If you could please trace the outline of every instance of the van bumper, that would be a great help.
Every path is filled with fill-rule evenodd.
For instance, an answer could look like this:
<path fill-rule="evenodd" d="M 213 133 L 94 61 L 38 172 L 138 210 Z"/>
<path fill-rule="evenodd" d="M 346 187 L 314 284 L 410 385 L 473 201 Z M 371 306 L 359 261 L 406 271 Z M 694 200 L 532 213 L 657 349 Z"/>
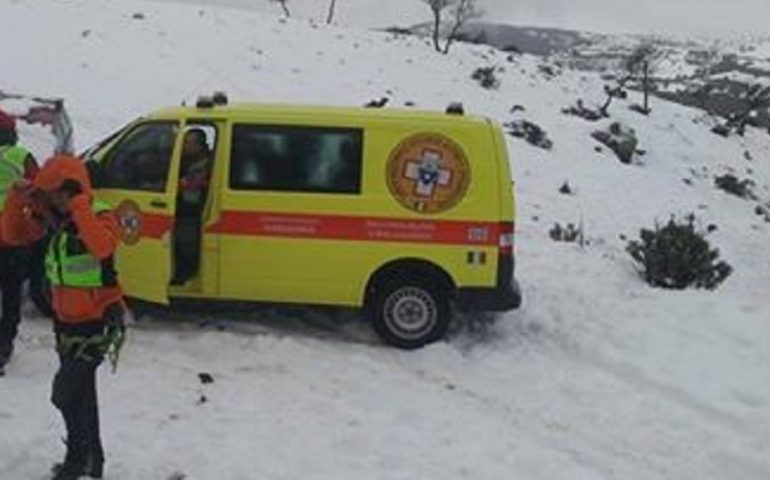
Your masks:
<path fill-rule="evenodd" d="M 512 256 L 499 258 L 497 281 L 496 287 L 466 287 L 457 289 L 457 304 L 459 309 L 463 311 L 498 312 L 503 312 L 518 309 L 523 301 L 519 284 L 514 275 L 514 260 Z"/>

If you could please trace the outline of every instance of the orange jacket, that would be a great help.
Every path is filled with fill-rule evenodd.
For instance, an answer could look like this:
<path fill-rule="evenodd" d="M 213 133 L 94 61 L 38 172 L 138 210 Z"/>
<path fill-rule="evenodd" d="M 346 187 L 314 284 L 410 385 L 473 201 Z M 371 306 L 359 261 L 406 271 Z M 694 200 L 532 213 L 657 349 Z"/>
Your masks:
<path fill-rule="evenodd" d="M 49 160 L 40 171 L 34 182 L 35 187 L 45 192 L 52 192 L 60 188 L 65 180 L 74 180 L 80 184 L 82 192 L 71 199 L 68 206 L 69 217 L 62 221 L 74 223 L 88 251 L 98 259 L 103 260 L 113 255 L 120 242 L 121 236 L 121 229 L 117 219 L 112 212 L 94 213 L 91 207 L 92 195 L 89 179 L 85 168 L 80 160 L 67 156 L 56 156 Z M 67 325 L 75 325 L 102 321 L 106 307 L 123 300 L 120 287 L 81 288 L 64 287 L 54 287 L 52 299 L 58 322 Z M 31 243 L 43 237 L 49 222 L 44 219 L 47 215 L 46 208 L 26 196 L 17 189 L 13 189 L 7 198 L 6 205 L 0 226 L 4 240 L 13 245 L 23 245 Z"/>
<path fill-rule="evenodd" d="M 26 180 L 33 181 L 39 171 L 38 165 L 30 155 L 27 162 L 25 163 L 24 176 L 23 178 Z M 0 248 L 4 247 L 8 247 L 13 246 L 5 241 L 3 237 L 1 229 L 0 230 Z M 2 213 L 3 205 L 0 205 L 0 216 Z"/>

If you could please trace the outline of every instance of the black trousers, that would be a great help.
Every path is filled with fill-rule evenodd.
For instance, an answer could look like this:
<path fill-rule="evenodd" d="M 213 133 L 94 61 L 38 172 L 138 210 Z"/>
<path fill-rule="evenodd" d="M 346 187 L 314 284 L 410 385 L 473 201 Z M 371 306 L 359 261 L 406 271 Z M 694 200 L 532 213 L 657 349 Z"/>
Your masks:
<path fill-rule="evenodd" d="M 0 318 L 0 354 L 5 349 L 10 348 L 17 335 L 21 316 L 22 294 L 22 288 L 26 272 L 28 257 L 27 249 L 17 248 L 0 248 L 0 288 L 2 292 L 2 314 Z"/>
<path fill-rule="evenodd" d="M 177 218 L 174 234 L 174 251 L 175 255 L 174 272 L 174 278 L 182 280 L 187 280 L 196 275 L 199 269 L 201 253 L 201 233 L 202 223 L 200 217 L 192 216 L 182 216 Z"/>
<path fill-rule="evenodd" d="M 97 369 L 103 360 L 103 356 L 97 352 L 87 352 L 93 356 L 87 360 L 71 352 L 59 352 L 60 367 L 53 380 L 52 397 L 52 402 L 61 413 L 67 432 L 67 456 L 69 461 L 77 463 L 84 462 L 103 463 L 104 456 L 100 433 L 100 427 L 97 388 Z"/>

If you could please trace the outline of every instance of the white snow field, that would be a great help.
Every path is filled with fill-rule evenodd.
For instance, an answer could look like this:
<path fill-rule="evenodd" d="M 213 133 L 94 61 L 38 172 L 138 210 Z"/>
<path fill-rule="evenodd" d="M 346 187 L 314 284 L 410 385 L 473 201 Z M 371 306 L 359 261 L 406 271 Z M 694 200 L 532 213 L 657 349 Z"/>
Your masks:
<path fill-rule="evenodd" d="M 506 55 L 486 48 L 461 45 L 448 56 L 436 55 L 424 40 L 337 26 L 330 27 L 246 10 L 124 0 L 0 0 L 0 44 L 4 45 L 0 89 L 65 98 L 82 148 L 140 114 L 221 88 L 233 99 L 356 105 L 387 94 L 395 107 L 412 100 L 421 108 L 442 109 L 452 100 L 463 100 L 468 111 L 503 121 L 525 117 L 545 127 L 556 146 L 550 152 L 510 139 L 519 203 L 517 266 L 525 295 L 522 310 L 498 317 L 466 315 L 449 340 L 412 353 L 381 346 L 360 317 L 309 312 L 182 312 L 143 320 L 132 332 L 116 376 L 103 367 L 100 376 L 108 480 L 186 479 L 191 480 L 287 479 L 372 480 L 599 480 L 692 479 L 767 480 L 770 475 L 770 226 L 753 212 L 757 202 L 732 197 L 713 187 L 713 176 L 727 172 L 754 179 L 759 200 L 770 201 L 770 135 L 751 128 L 745 138 L 722 138 L 710 133 L 708 120 L 698 111 L 653 100 L 653 113 L 645 118 L 626 108 L 636 97 L 614 104 L 611 114 L 636 129 L 645 153 L 635 165 L 623 165 L 606 149 L 598 153 L 590 134 L 597 126 L 559 112 L 582 96 L 588 103 L 601 101 L 601 81 L 594 75 L 566 70 L 551 80 L 537 69 L 542 60 L 527 55 L 508 62 Z M 8 374 L 0 382 L 0 480 L 40 479 L 63 452 L 61 423 L 48 401 L 50 379 L 56 367 L 49 324 L 28 311 Z M 620 236 L 636 237 L 640 228 L 694 211 L 702 224 L 719 226 L 709 238 L 736 271 L 719 290 L 672 292 L 649 288 L 638 276 Z M 554 222 L 583 222 L 587 246 L 552 242 L 547 233 Z M 483 91 L 469 76 L 476 67 L 489 65 L 504 67 L 498 91 Z M 577 191 L 570 197 L 556 191 L 565 180 Z M 205 386 L 198 381 L 198 372 L 209 372 L 216 382 Z M 526 107 L 525 113 L 508 113 L 515 103 Z"/>

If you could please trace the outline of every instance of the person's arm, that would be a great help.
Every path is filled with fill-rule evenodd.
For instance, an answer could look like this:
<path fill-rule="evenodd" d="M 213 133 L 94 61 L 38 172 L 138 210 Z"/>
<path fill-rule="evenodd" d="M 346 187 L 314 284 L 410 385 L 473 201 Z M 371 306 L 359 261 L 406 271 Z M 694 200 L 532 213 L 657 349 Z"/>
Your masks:
<path fill-rule="evenodd" d="M 0 223 L 0 232 L 4 241 L 10 244 L 19 246 L 35 242 L 45 235 L 45 225 L 37 213 L 39 209 L 29 197 L 30 193 L 29 188 L 22 184 L 11 189 L 7 197 L 5 206 Z"/>
<path fill-rule="evenodd" d="M 72 218 L 78 229 L 80 236 L 89 252 L 101 261 L 113 254 L 119 245 L 122 237 L 122 231 L 118 221 L 113 212 L 94 213 L 91 206 L 91 201 L 87 196 L 80 194 L 71 199 L 69 205 Z"/>
<path fill-rule="evenodd" d="M 32 154 L 28 154 L 25 160 L 24 165 L 24 178 L 27 180 L 33 181 L 38 172 L 39 172 L 40 168 L 36 160 Z"/>

